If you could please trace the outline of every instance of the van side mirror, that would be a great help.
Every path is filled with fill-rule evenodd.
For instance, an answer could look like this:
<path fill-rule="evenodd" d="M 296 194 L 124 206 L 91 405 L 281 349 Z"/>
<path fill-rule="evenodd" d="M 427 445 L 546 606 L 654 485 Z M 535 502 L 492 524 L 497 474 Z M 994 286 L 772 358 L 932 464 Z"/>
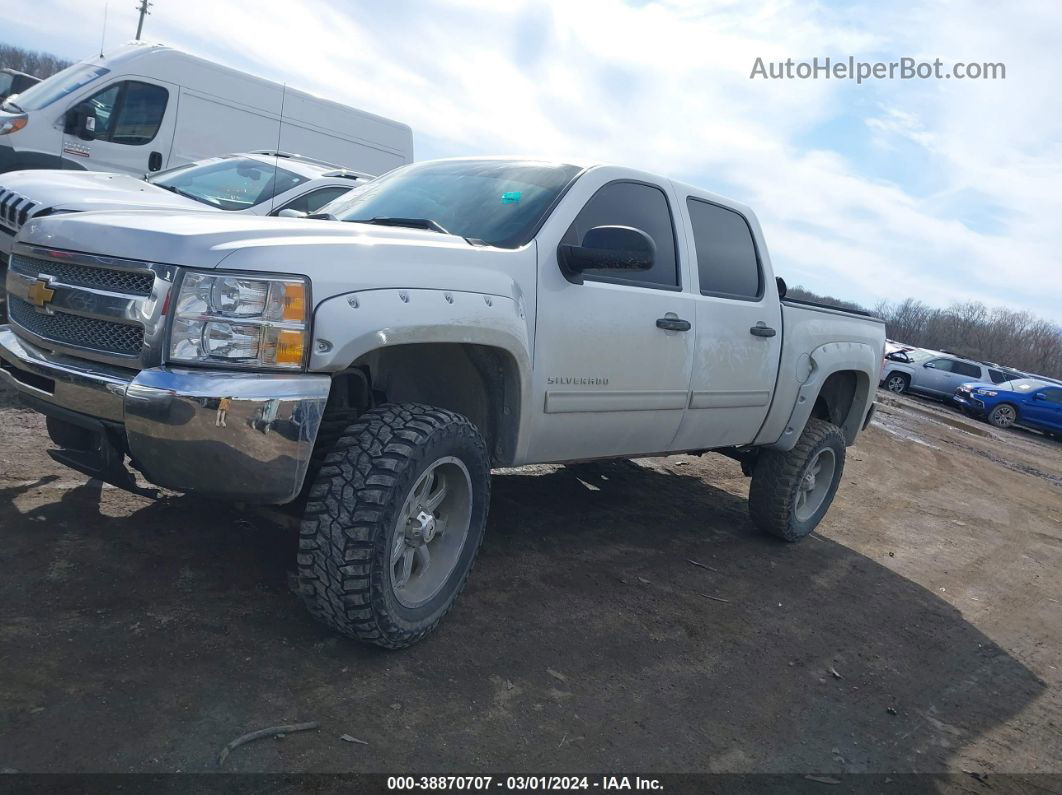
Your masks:
<path fill-rule="evenodd" d="M 92 107 L 87 103 L 83 103 L 68 110 L 64 122 L 64 133 L 76 135 L 79 139 L 89 141 L 95 139 L 96 119 Z"/>
<path fill-rule="evenodd" d="M 656 246 L 651 237 L 642 230 L 626 226 L 597 226 L 586 232 L 581 245 L 563 244 L 558 245 L 558 261 L 567 278 L 574 283 L 583 284 L 582 273 L 587 270 L 602 269 L 644 271 L 652 268 L 655 261 Z"/>

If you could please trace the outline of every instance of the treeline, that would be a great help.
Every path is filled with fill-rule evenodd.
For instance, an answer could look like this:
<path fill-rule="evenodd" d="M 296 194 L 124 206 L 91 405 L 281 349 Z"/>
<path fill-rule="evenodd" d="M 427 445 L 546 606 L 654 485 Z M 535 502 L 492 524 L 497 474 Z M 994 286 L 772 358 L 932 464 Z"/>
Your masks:
<path fill-rule="evenodd" d="M 997 307 L 991 308 L 980 302 L 955 303 L 945 308 L 933 307 L 912 298 L 899 302 L 882 301 L 871 309 L 827 296 L 820 296 L 796 286 L 788 291 L 791 296 L 850 309 L 868 311 L 886 321 L 888 339 L 915 346 L 937 350 L 946 350 L 967 358 L 994 362 L 1033 374 L 1062 379 L 1062 327 L 1028 312 Z"/>
<path fill-rule="evenodd" d="M 55 73 L 69 66 L 72 62 L 43 51 L 31 51 L 12 45 L 0 43 L 0 67 L 6 67 L 45 79 Z"/>

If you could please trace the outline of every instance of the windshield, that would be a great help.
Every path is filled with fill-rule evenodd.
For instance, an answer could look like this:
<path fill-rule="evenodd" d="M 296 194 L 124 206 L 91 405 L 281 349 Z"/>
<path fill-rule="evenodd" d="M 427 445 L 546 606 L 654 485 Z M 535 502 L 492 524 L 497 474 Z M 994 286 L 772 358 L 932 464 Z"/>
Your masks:
<path fill-rule="evenodd" d="M 916 349 L 912 350 L 906 351 L 904 353 L 912 362 L 919 363 L 930 359 L 940 357 L 939 353 L 934 352 L 921 349 Z"/>
<path fill-rule="evenodd" d="M 18 96 L 17 101 L 18 107 L 25 111 L 38 110 L 75 91 L 109 72 L 108 68 L 86 65 L 74 65 L 29 88 Z"/>
<path fill-rule="evenodd" d="M 307 181 L 306 177 L 268 163 L 250 158 L 230 157 L 170 170 L 148 178 L 148 182 L 222 210 L 237 211 L 255 206 L 295 187 Z"/>
<path fill-rule="evenodd" d="M 363 222 L 385 219 L 429 221 L 453 234 L 499 247 L 516 248 L 527 243 L 564 189 L 581 170 L 576 166 L 529 161 L 486 161 L 435 161 L 401 167 L 354 191 L 328 206 L 328 212 L 342 221 Z"/>

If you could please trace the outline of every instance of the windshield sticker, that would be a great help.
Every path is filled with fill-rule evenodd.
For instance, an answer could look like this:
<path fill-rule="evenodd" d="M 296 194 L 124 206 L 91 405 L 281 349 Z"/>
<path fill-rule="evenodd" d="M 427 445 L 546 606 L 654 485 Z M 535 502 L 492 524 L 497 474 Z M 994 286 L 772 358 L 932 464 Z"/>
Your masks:
<path fill-rule="evenodd" d="M 501 201 L 506 204 L 519 202 L 522 196 L 522 191 L 511 191 L 509 192 L 504 192 L 501 197 Z"/>

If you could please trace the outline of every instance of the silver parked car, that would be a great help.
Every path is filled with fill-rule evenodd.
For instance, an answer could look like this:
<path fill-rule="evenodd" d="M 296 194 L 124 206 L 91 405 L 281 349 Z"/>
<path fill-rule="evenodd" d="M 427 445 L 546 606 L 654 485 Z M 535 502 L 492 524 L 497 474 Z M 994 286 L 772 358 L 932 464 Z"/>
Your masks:
<path fill-rule="evenodd" d="M 900 394 L 910 391 L 951 400 L 956 388 L 964 383 L 974 381 L 999 384 L 1010 380 L 1026 377 L 1022 373 L 988 363 L 958 357 L 941 352 L 923 349 L 914 349 L 886 354 L 881 371 L 880 385 L 895 393 Z"/>

